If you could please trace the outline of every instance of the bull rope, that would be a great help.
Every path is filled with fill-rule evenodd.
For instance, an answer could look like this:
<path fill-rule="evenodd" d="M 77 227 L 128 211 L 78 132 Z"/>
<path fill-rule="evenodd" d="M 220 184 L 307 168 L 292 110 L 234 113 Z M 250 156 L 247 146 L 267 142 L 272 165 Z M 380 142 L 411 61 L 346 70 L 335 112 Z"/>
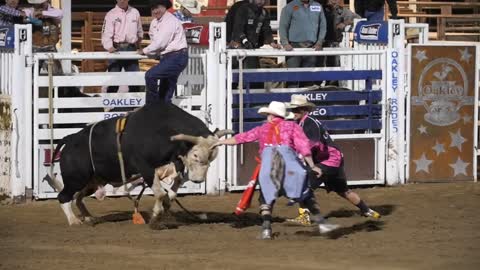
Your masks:
<path fill-rule="evenodd" d="M 90 159 L 94 174 L 96 170 L 93 159 L 92 144 L 92 136 L 94 127 L 100 122 L 95 122 L 91 127 L 90 131 L 89 132 L 89 142 L 88 140 L 89 151 Z"/>

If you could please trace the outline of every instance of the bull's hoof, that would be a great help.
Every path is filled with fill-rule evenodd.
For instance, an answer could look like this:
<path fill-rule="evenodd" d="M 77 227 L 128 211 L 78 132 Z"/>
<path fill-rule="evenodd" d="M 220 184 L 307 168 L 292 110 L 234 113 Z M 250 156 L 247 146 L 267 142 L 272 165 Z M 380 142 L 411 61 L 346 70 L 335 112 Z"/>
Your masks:
<path fill-rule="evenodd" d="M 96 226 L 95 225 L 100 223 L 101 221 L 101 219 L 96 217 L 89 216 L 84 218 L 84 224 L 92 226 Z"/>
<path fill-rule="evenodd" d="M 70 226 L 75 225 L 81 225 L 83 222 L 79 219 L 76 217 L 72 218 L 71 217 L 68 221 L 68 222 Z"/>

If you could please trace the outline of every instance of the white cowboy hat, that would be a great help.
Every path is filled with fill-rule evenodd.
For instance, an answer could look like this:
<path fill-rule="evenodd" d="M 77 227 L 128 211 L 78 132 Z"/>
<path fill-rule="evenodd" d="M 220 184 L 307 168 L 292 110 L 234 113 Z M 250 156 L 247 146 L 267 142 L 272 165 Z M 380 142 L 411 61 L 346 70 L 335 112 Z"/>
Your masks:
<path fill-rule="evenodd" d="M 175 9 L 179 9 L 183 6 L 185 8 L 193 14 L 200 14 L 203 5 L 204 6 L 208 6 L 208 0 L 175 0 L 174 3 L 174 7 Z"/>
<path fill-rule="evenodd" d="M 258 111 L 259 114 L 270 114 L 284 118 L 289 118 L 293 117 L 293 113 L 289 112 L 287 112 L 285 103 L 276 101 L 272 101 L 268 106 L 269 107 L 261 107 Z"/>
<path fill-rule="evenodd" d="M 302 95 L 295 94 L 291 96 L 291 100 L 287 107 L 290 109 L 304 107 L 309 108 L 307 109 L 312 110 L 317 106 L 307 100 L 306 96 Z"/>
<path fill-rule="evenodd" d="M 49 0 L 28 0 L 28 3 L 31 4 L 41 4 L 48 1 Z"/>

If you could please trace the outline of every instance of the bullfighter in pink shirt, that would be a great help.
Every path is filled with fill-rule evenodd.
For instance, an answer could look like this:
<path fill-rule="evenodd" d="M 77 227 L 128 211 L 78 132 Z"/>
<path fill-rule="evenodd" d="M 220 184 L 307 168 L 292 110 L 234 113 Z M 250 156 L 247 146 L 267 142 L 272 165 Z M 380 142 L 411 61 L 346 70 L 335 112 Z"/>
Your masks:
<path fill-rule="evenodd" d="M 316 167 L 313 162 L 310 149 L 309 141 L 301 127 L 294 122 L 284 120 L 288 115 L 285 104 L 281 102 L 272 101 L 269 106 L 260 108 L 258 112 L 260 114 L 267 115 L 267 122 L 260 126 L 246 132 L 241 133 L 231 138 L 224 140 L 220 140 L 217 144 L 224 145 L 234 145 L 257 141 L 259 144 L 259 150 L 261 157 L 261 166 L 259 176 L 259 181 L 261 189 L 261 193 L 260 200 L 261 204 L 260 209 L 263 221 L 261 239 L 272 239 L 272 233 L 271 224 L 272 218 L 271 213 L 275 201 L 279 196 L 284 195 L 289 198 L 296 201 L 301 202 L 306 198 L 311 197 L 306 180 L 307 173 L 303 161 L 307 163 L 314 172 L 320 173 L 320 168 Z M 320 233 L 325 233 L 337 229 L 337 225 L 327 223 L 318 210 L 312 219 L 317 223 Z M 312 206 L 318 209 L 317 205 Z"/>
<path fill-rule="evenodd" d="M 362 215 L 376 219 L 380 218 L 380 214 L 368 207 L 364 201 L 354 192 L 348 188 L 343 163 L 343 155 L 339 149 L 334 144 L 329 134 L 320 122 L 316 119 L 309 116 L 309 112 L 314 109 L 316 105 L 308 101 L 305 95 L 292 95 L 290 103 L 288 107 L 292 110 L 295 119 L 302 128 L 309 140 L 310 148 L 312 152 L 312 157 L 314 162 L 321 170 L 310 184 L 311 188 L 316 188 L 323 182 L 328 192 L 334 191 L 340 196 L 346 199 L 361 210 Z M 310 216 L 311 208 L 307 205 L 316 199 L 313 195 L 300 203 L 299 215 L 297 218 L 289 220 L 290 221 L 304 225 L 310 225 Z M 308 210 L 302 209 L 307 207 Z"/>

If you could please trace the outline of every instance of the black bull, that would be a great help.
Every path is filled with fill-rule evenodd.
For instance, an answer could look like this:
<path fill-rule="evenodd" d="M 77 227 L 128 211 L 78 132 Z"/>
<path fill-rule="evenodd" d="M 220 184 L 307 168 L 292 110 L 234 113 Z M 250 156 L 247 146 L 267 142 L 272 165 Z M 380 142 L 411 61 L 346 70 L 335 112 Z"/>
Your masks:
<path fill-rule="evenodd" d="M 155 169 L 173 162 L 176 167 L 177 171 L 183 171 L 186 166 L 187 172 L 195 167 L 204 169 L 204 174 L 196 174 L 194 181 L 205 181 L 206 173 L 209 163 L 215 158 L 217 151 L 215 144 L 218 138 L 232 132 L 228 131 L 219 131 L 212 133 L 201 120 L 193 116 L 172 104 L 160 103 L 154 103 L 143 107 L 127 116 L 126 124 L 121 137 L 121 146 L 124 162 L 124 168 L 126 179 L 139 173 L 150 188 L 154 185 L 155 175 Z M 61 191 L 57 197 L 66 215 L 70 225 L 81 223 L 71 210 L 71 202 L 75 199 L 82 216 L 86 220 L 92 218 L 82 201 L 83 197 L 93 194 L 99 185 L 111 184 L 118 187 L 123 184 L 117 150 L 117 136 L 116 127 L 117 117 L 98 122 L 94 125 L 87 126 L 77 133 L 65 137 L 58 143 L 53 156 L 63 147 L 60 162 L 61 171 L 64 187 L 58 186 Z M 159 201 L 163 195 L 155 194 Z M 155 211 L 156 205 L 154 209 L 154 216 L 161 213 Z"/>

